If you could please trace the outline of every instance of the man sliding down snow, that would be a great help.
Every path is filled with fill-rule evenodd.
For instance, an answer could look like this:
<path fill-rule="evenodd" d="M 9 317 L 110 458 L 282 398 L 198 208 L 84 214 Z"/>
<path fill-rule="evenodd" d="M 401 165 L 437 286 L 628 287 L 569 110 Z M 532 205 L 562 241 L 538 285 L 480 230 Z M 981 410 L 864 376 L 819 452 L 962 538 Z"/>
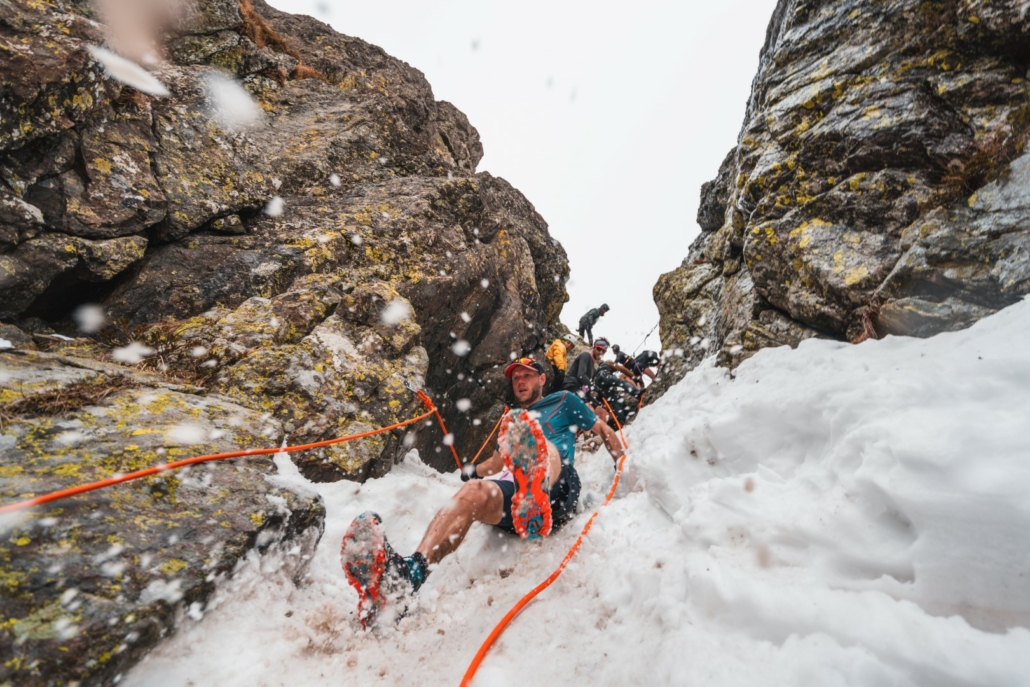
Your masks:
<path fill-rule="evenodd" d="M 581 427 L 601 436 L 615 462 L 624 454 L 616 434 L 596 416 L 576 394 L 563 391 L 542 397 L 546 378 L 542 365 L 531 358 L 521 358 L 505 369 L 520 409 L 514 409 L 503 418 L 495 452 L 479 466 L 467 465 L 462 473 L 463 485 L 450 504 L 436 513 L 415 553 L 405 558 L 394 552 L 384 536 L 379 515 L 367 511 L 353 521 L 343 539 L 341 550 L 342 564 L 349 582 L 359 593 L 359 619 L 365 626 L 387 606 L 396 603 L 399 615 L 404 613 L 404 598 L 418 590 L 430 572 L 429 568 L 458 548 L 473 522 L 481 522 L 528 539 L 544 537 L 573 518 L 580 491 L 580 479 L 574 467 L 576 433 Z M 501 473 L 495 481 L 481 479 Z"/>

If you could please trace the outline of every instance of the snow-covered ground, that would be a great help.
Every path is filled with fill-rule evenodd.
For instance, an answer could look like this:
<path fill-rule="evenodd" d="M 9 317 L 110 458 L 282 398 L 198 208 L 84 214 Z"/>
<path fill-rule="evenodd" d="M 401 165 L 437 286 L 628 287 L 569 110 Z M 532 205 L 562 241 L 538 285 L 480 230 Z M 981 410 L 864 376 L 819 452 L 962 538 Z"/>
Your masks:
<path fill-rule="evenodd" d="M 1021 302 L 965 331 L 924 340 L 893 338 L 854 346 L 807 340 L 798 350 L 764 350 L 729 376 L 725 369 L 698 368 L 639 418 L 627 433 L 631 449 L 624 482 L 565 574 L 522 613 L 488 654 L 475 685 L 551 684 L 757 686 L 1030 685 L 1030 301 Z M 377 509 L 396 548 L 409 554 L 432 515 L 460 485 L 456 475 L 439 475 L 411 456 L 388 477 L 361 484 L 304 484 L 324 495 L 328 510 L 326 530 L 305 583 L 298 587 L 270 559 L 239 572 L 199 622 L 191 622 L 126 677 L 128 685 L 457 685 L 483 639 L 510 606 L 554 569 L 611 482 L 611 461 L 603 450 L 576 459 L 584 480 L 585 512 L 572 524 L 542 543 L 526 543 L 476 525 L 461 549 L 436 569 L 421 592 L 416 613 L 380 633 L 363 633 L 353 620 L 357 597 L 340 572 L 338 546 L 348 522 L 364 509 Z M 287 461 L 278 459 L 287 479 L 304 482 Z"/>

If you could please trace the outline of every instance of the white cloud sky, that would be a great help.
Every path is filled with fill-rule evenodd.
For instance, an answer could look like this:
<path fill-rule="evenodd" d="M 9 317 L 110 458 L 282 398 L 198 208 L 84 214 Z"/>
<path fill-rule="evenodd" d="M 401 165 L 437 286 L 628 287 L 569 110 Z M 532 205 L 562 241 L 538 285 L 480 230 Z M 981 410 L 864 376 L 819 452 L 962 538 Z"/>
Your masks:
<path fill-rule="evenodd" d="M 562 321 L 574 330 L 581 314 L 605 301 L 613 308 L 593 330 L 632 351 L 659 319 L 650 291 L 660 274 L 679 266 L 698 231 L 695 218 L 701 184 L 714 177 L 724 156 L 735 145 L 774 0 L 599 2 L 552 2 L 486 3 L 467 0 L 340 3 L 327 0 L 271 0 L 280 10 L 315 16 L 341 32 L 373 43 L 424 72 L 438 99 L 452 102 L 467 115 L 484 140 L 485 156 L 478 169 L 507 179 L 533 203 L 568 252 L 572 271 Z M 656 331 L 645 348 L 660 348 Z"/>

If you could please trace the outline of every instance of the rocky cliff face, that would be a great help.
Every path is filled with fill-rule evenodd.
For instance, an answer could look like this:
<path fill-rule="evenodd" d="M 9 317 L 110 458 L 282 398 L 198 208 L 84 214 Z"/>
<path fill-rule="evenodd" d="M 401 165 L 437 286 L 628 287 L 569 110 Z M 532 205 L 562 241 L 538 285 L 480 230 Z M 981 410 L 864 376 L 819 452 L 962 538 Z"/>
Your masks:
<path fill-rule="evenodd" d="M 403 383 L 427 387 L 438 396 L 463 451 L 486 434 L 479 420 L 504 398 L 494 366 L 545 343 L 544 330 L 557 322 L 569 272 L 564 252 L 526 198 L 502 180 L 474 170 L 483 153 L 476 129 L 451 104 L 436 101 L 422 73 L 359 40 L 340 35 L 313 19 L 283 14 L 261 3 L 207 0 L 188 13 L 168 43 L 169 62 L 154 71 L 172 95 L 152 98 L 112 80 L 86 50 L 105 35 L 86 4 L 12 3 L 2 10 L 10 64 L 5 65 L 0 138 L 0 318 L 33 329 L 62 322 L 82 302 L 100 302 L 124 338 L 143 337 L 156 351 L 162 367 L 282 420 L 295 441 L 316 440 L 403 419 L 419 407 Z M 301 467 L 315 479 L 360 478 L 388 468 L 401 449 L 399 436 L 306 459 Z M 263 122 L 245 131 L 227 130 L 209 115 L 212 105 L 203 80 L 217 69 L 242 81 L 264 111 Z M 415 440 L 432 463 L 441 438 L 430 429 Z M 410 315 L 384 325 L 379 315 L 391 304 Z M 284 200 L 283 213 L 273 217 L 261 211 L 274 195 Z M 460 397 L 473 399 L 473 413 L 457 413 L 452 402 Z M 467 342 L 468 356 L 452 353 L 457 341 Z"/>
<path fill-rule="evenodd" d="M 1030 137 L 1029 73 L 1030 63 L 1030 12 L 1017 0 L 936 2 L 915 0 L 822 2 L 807 0 L 780 0 L 772 18 L 737 146 L 727 155 L 716 178 L 703 187 L 697 220 L 702 230 L 681 267 L 662 276 L 654 288 L 664 348 L 684 355 L 672 357 L 651 400 L 710 353 L 731 367 L 765 346 L 792 345 L 814 335 L 855 342 L 891 334 L 923 336 L 965 327 L 1030 292 L 1030 157 L 1024 147 Z"/>
<path fill-rule="evenodd" d="M 171 94 L 153 97 L 113 80 L 88 51 L 105 40 L 105 29 L 87 2 L 0 2 L 0 359 L 0 504 L 188 455 L 325 439 L 392 424 L 422 411 L 409 387 L 426 388 L 436 398 L 462 455 L 474 454 L 504 402 L 503 366 L 513 356 L 544 346 L 566 299 L 567 257 L 531 204 L 505 181 L 475 170 L 483 152 L 477 132 L 454 106 L 436 100 L 422 73 L 359 40 L 341 35 L 313 19 L 280 13 L 257 0 L 197 0 L 168 35 L 166 60 L 151 70 Z M 110 683 L 187 613 L 200 612 L 215 583 L 250 550 L 278 550 L 298 571 L 322 529 L 320 500 L 279 486 L 271 458 L 168 474 L 37 510 L 30 518 L 0 523 L 0 684 Z M 454 467 L 436 424 L 292 456 L 303 473 L 316 481 L 382 475 L 409 446 L 438 468 Z M 242 130 L 219 120 L 207 81 L 216 72 L 241 82 L 261 109 L 260 122 Z M 90 337 L 79 332 L 71 316 L 84 303 L 101 304 L 108 324 Z M 113 351 L 131 342 L 151 350 L 139 365 Z M 458 410 L 458 399 L 470 399 L 472 410 Z"/>
<path fill-rule="evenodd" d="M 321 534 L 325 508 L 316 493 L 301 493 L 277 481 L 275 465 L 268 458 L 196 465 L 39 507 L 27 513 L 0 515 L 0 683 L 32 687 L 59 684 L 109 684 L 177 626 L 184 613 L 199 619 L 216 586 L 252 551 L 266 556 L 265 566 L 285 566 L 299 583 Z M 193 456 L 267 446 L 282 429 L 265 415 L 189 385 L 171 383 L 163 376 L 75 356 L 35 351 L 0 354 L 0 424 L 0 504 Z"/>

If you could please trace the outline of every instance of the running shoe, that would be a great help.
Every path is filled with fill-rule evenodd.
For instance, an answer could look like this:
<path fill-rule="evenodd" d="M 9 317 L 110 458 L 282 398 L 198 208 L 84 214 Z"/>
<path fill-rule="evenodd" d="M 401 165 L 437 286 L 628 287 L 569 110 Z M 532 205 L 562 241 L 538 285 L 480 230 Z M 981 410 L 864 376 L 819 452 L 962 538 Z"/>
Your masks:
<path fill-rule="evenodd" d="M 383 532 L 379 515 L 369 510 L 360 515 L 352 522 L 341 543 L 341 563 L 348 582 L 355 588 L 359 596 L 358 619 L 364 629 L 371 627 L 387 606 L 393 606 L 394 620 L 400 620 L 408 611 L 406 599 L 417 590 L 425 576 L 424 558 L 421 565 L 412 565 L 392 549 Z"/>
<path fill-rule="evenodd" d="M 549 465 L 547 444 L 539 423 L 525 410 L 519 412 L 510 412 L 505 416 L 500 429 L 499 446 L 502 459 L 515 479 L 517 490 L 512 499 L 512 519 L 515 529 L 522 538 L 534 539 L 548 536 L 552 527 L 552 517 L 549 493 Z"/>

